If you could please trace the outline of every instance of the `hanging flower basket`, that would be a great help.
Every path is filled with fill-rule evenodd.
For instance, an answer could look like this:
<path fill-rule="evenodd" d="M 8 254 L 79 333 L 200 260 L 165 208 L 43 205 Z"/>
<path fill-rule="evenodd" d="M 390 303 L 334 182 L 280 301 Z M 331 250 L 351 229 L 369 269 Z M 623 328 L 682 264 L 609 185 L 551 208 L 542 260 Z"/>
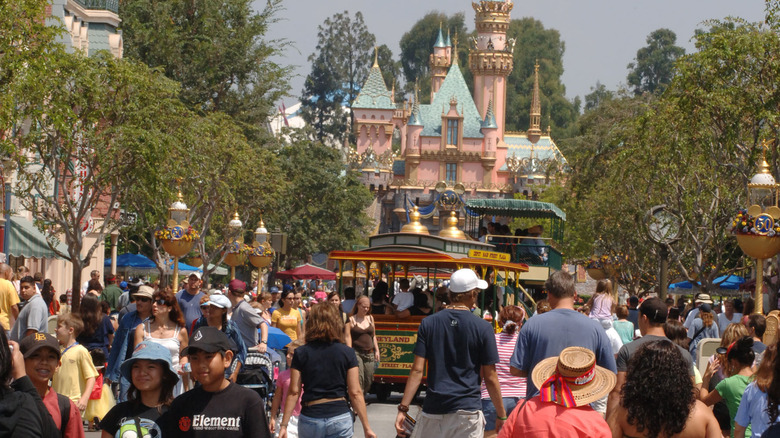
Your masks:
<path fill-rule="evenodd" d="M 601 268 L 587 268 L 587 272 L 589 276 L 595 280 L 603 280 L 608 278 L 605 270 Z"/>
<path fill-rule="evenodd" d="M 780 236 L 763 236 L 751 234 L 736 234 L 738 244 L 745 254 L 755 259 L 768 259 L 780 252 Z"/>
<path fill-rule="evenodd" d="M 262 244 L 262 245 L 255 243 L 256 246 L 252 247 L 249 253 L 248 257 L 251 264 L 257 268 L 262 268 L 268 266 L 272 262 L 274 253 L 273 249 L 267 244 Z"/>
<path fill-rule="evenodd" d="M 155 237 L 162 245 L 165 251 L 172 256 L 177 257 L 182 257 L 188 254 L 191 250 L 195 242 L 199 237 L 199 232 L 190 226 L 184 227 L 180 225 L 174 225 L 172 226 L 167 226 L 159 230 L 155 231 Z"/>
<path fill-rule="evenodd" d="M 768 214 L 764 213 L 754 216 L 748 213 L 746 209 L 740 209 L 729 227 L 729 231 L 736 235 L 737 241 L 740 247 L 746 255 L 756 259 L 765 259 L 770 258 L 780 252 L 780 221 L 776 221 Z"/>
<path fill-rule="evenodd" d="M 192 266 L 197 267 L 202 266 L 203 264 L 203 260 L 201 256 L 197 255 L 197 256 L 188 257 L 186 263 Z"/>
<path fill-rule="evenodd" d="M 247 262 L 248 256 L 252 251 L 252 247 L 237 241 L 229 245 L 226 251 L 224 259 L 224 263 L 231 267 L 235 267 L 243 265 Z"/>

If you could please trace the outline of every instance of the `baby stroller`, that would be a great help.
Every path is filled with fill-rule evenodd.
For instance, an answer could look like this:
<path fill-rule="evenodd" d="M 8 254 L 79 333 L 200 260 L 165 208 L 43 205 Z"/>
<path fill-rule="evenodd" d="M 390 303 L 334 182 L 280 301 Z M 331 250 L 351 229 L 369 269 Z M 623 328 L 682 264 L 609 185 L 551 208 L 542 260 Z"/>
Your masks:
<path fill-rule="evenodd" d="M 267 353 L 261 353 L 255 348 L 250 348 L 247 353 L 245 362 L 238 374 L 236 383 L 244 387 L 252 390 L 258 393 L 263 400 L 267 420 L 270 421 L 271 406 L 275 390 L 275 385 L 274 374 L 279 365 L 279 361 L 273 361 L 271 356 Z"/>

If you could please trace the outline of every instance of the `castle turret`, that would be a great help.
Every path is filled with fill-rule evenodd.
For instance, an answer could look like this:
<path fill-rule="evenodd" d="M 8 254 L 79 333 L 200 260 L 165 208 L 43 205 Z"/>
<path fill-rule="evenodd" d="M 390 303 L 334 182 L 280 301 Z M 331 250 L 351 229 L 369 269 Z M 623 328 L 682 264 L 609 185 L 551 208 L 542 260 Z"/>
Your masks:
<path fill-rule="evenodd" d="M 446 41 L 442 35 L 441 23 L 437 39 L 434 45 L 433 53 L 430 55 L 429 60 L 432 84 L 431 89 L 431 100 L 434 93 L 438 92 L 445 78 L 451 62 L 452 49 L 449 36 L 449 29 Z"/>
<path fill-rule="evenodd" d="M 538 62 L 535 63 L 533 95 L 530 112 L 530 127 L 527 133 L 527 137 L 532 144 L 536 144 L 539 140 L 542 133 L 540 128 L 541 118 L 541 109 L 538 72 L 539 68 Z"/>
<path fill-rule="evenodd" d="M 481 114 L 486 114 L 491 98 L 493 102 L 493 107 L 499 134 L 503 139 L 505 128 L 506 102 L 506 80 L 513 68 L 513 60 L 514 40 L 509 41 L 506 34 L 509 26 L 510 18 L 510 13 L 513 7 L 511 0 L 492 1 L 488 0 L 481 0 L 472 4 L 476 14 L 475 22 L 478 36 L 472 39 L 471 50 L 469 56 L 469 66 L 474 78 L 474 101 Z"/>

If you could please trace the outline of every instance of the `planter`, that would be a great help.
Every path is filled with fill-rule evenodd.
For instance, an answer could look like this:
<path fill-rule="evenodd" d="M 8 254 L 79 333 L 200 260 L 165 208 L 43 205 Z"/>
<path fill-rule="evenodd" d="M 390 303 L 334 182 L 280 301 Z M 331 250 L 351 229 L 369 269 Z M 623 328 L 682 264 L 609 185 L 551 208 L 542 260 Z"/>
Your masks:
<path fill-rule="evenodd" d="M 262 256 L 250 255 L 249 260 L 252 265 L 257 268 L 262 268 L 268 266 L 271 262 L 273 258 L 272 256 Z"/>
<path fill-rule="evenodd" d="M 748 234 L 736 234 L 738 244 L 745 254 L 755 259 L 768 259 L 780 252 L 780 236 L 772 236 L 774 237 Z"/>
<path fill-rule="evenodd" d="M 194 245 L 194 241 L 176 240 L 160 240 L 164 250 L 170 255 L 174 257 L 182 257 L 188 254 Z"/>
<path fill-rule="evenodd" d="M 196 257 L 191 257 L 187 259 L 187 264 L 192 265 L 190 266 L 198 267 L 203 265 L 203 261 L 202 257 L 198 256 L 194 256 Z"/>
<path fill-rule="evenodd" d="M 224 259 L 224 263 L 232 267 L 240 266 L 246 263 L 247 258 L 246 255 L 239 253 L 226 253 Z"/>
<path fill-rule="evenodd" d="M 607 274 L 605 270 L 601 268 L 588 268 L 587 271 L 589 276 L 595 280 L 603 280 L 608 278 Z"/>

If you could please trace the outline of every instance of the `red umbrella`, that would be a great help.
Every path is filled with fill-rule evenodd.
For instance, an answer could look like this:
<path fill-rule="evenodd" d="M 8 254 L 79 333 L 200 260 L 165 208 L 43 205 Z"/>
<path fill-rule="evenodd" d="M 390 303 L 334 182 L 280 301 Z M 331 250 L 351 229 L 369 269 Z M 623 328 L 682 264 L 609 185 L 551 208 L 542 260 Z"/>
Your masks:
<path fill-rule="evenodd" d="M 310 280 L 314 279 L 331 280 L 336 280 L 337 277 L 335 273 L 310 264 L 305 264 L 290 270 L 282 271 L 276 273 L 276 278 L 299 280 Z"/>

